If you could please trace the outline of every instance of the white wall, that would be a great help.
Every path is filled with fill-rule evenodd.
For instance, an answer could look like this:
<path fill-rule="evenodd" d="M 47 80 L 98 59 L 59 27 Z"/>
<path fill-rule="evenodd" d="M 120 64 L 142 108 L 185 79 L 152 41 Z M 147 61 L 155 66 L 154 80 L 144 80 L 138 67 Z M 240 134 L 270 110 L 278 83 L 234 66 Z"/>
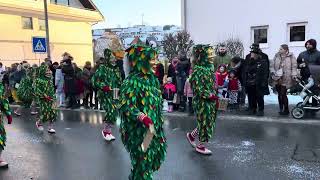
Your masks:
<path fill-rule="evenodd" d="M 185 29 L 189 32 L 196 43 L 206 43 L 215 44 L 228 38 L 229 37 L 235 37 L 239 38 L 244 42 L 245 50 L 245 54 L 247 54 L 252 43 L 251 32 L 251 27 L 269 25 L 268 38 L 268 48 L 264 48 L 263 51 L 269 55 L 271 59 L 277 51 L 280 45 L 285 43 L 290 44 L 287 35 L 287 23 L 308 22 L 306 29 L 306 39 L 313 38 L 319 41 L 320 39 L 320 20 L 319 22 L 320 13 L 319 9 L 320 5 L 320 1 L 316 0 L 307 0 L 303 1 L 299 0 L 270 0 L 266 1 L 262 0 L 226 0 L 222 1 L 212 0 L 182 0 L 185 5 L 185 12 L 182 8 L 182 16 L 185 14 L 185 17 L 182 17 L 182 25 L 185 20 Z M 300 52 L 304 50 L 304 46 L 291 46 L 290 49 L 297 57 Z"/>

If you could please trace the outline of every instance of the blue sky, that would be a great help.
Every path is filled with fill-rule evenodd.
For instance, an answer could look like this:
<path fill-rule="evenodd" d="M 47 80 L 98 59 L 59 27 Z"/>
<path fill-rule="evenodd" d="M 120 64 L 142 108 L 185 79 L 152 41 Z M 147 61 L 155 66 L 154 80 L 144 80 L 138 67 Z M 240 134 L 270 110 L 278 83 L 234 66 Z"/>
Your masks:
<path fill-rule="evenodd" d="M 180 4 L 181 0 L 126 0 L 92 0 L 105 17 L 106 21 L 98 24 L 94 26 L 94 29 L 101 28 L 112 28 L 120 26 L 125 27 L 136 25 L 142 24 L 142 14 L 144 14 L 144 24 L 149 25 L 165 25 L 170 24 L 177 25 L 181 26 L 181 8 Z"/>

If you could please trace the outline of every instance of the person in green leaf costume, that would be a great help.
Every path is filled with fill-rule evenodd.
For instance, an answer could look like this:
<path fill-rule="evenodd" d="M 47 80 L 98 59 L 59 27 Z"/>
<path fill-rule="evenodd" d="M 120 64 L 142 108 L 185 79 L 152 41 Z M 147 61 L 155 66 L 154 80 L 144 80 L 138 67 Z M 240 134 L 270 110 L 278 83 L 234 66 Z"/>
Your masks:
<path fill-rule="evenodd" d="M 118 114 L 117 105 L 118 107 L 118 102 L 117 98 L 118 94 L 115 94 L 116 89 L 119 89 L 122 83 L 121 73 L 119 67 L 117 67 L 116 59 L 113 53 L 110 49 L 104 49 L 104 57 L 98 68 L 92 78 L 92 83 L 94 88 L 98 89 L 98 97 L 103 110 L 105 110 L 104 127 L 102 131 L 103 138 L 107 141 L 112 141 L 116 139 L 112 134 L 112 127 L 115 123 L 117 119 Z"/>
<path fill-rule="evenodd" d="M 160 84 L 157 78 L 152 71 L 150 62 L 156 58 L 156 51 L 151 47 L 139 45 L 134 45 L 126 50 L 131 70 L 128 76 L 121 87 L 120 94 L 120 105 L 121 121 L 120 130 L 122 141 L 130 155 L 132 168 L 129 179 L 134 180 L 149 180 L 153 179 L 153 172 L 157 171 L 160 167 L 165 158 L 167 145 L 163 127 L 164 120 L 162 114 L 162 95 L 160 89 Z M 144 151 L 141 145 L 143 142 L 150 127 L 154 127 L 154 135 L 148 148 Z"/>
<path fill-rule="evenodd" d="M 212 47 L 208 45 L 197 45 L 193 47 L 193 57 L 194 63 L 193 72 L 190 78 L 190 82 L 194 93 L 193 104 L 194 109 L 196 112 L 197 122 L 197 126 L 191 133 L 187 133 L 187 138 L 191 145 L 196 148 L 195 150 L 199 153 L 207 155 L 213 154 L 210 150 L 206 148 L 206 144 L 212 136 L 214 132 L 215 127 L 215 123 L 217 112 L 217 102 L 218 98 L 216 93 L 215 82 L 215 77 L 212 65 L 209 60 L 213 51 Z M 197 146 L 195 142 L 196 136 L 199 136 L 199 143 Z"/>
<path fill-rule="evenodd" d="M 57 117 L 57 113 L 55 99 L 55 93 L 52 78 L 52 72 L 47 65 L 43 64 L 38 69 L 37 74 L 37 78 L 35 79 L 34 86 L 34 95 L 36 98 L 37 105 L 38 103 L 40 107 L 40 116 L 39 120 L 36 121 L 36 126 L 39 131 L 43 131 L 44 130 L 43 125 L 43 123 L 49 122 L 48 132 L 52 134 L 56 132 L 54 128 L 53 127 L 53 122 L 56 118 Z"/>
<path fill-rule="evenodd" d="M 7 116 L 8 124 L 10 124 L 12 123 L 12 119 L 11 110 L 9 105 L 9 101 L 5 98 L 5 89 L 2 83 L 0 83 L 0 108 L 1 112 L 0 116 L 0 168 L 8 167 L 8 163 L 2 159 L 1 154 L 2 156 L 2 151 L 3 151 L 6 144 L 6 133 L 3 120 L 3 115 Z"/>
<path fill-rule="evenodd" d="M 26 108 L 30 108 L 31 106 L 31 114 L 33 115 L 37 114 L 36 113 L 35 107 L 33 102 L 34 98 L 33 93 L 33 80 L 35 76 L 36 67 L 33 66 L 33 67 L 28 68 L 26 71 L 26 77 L 25 77 L 21 80 L 20 85 L 17 91 L 17 95 L 19 99 L 20 101 L 21 99 L 23 106 Z"/>

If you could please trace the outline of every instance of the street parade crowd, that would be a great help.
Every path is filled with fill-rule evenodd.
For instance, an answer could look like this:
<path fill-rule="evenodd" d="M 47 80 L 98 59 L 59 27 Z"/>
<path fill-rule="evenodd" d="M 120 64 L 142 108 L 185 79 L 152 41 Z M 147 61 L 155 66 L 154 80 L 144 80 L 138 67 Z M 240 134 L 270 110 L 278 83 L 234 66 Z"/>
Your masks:
<path fill-rule="evenodd" d="M 223 102 L 227 101 L 229 111 L 237 110 L 245 105 L 245 99 L 248 98 L 248 105 L 246 110 L 249 115 L 264 116 L 264 96 L 269 94 L 269 85 L 277 92 L 279 104 L 279 114 L 285 116 L 289 115 L 288 91 L 294 87 L 298 77 L 316 91 L 318 79 L 317 68 L 320 63 L 320 53 L 317 49 L 316 41 L 312 39 L 305 43 L 306 50 L 296 58 L 290 51 L 288 45 L 282 44 L 272 60 L 260 49 L 258 44 L 252 44 L 250 53 L 243 59 L 239 57 L 230 57 L 225 45 L 219 45 L 218 54 L 214 57 L 214 48 L 209 45 L 195 45 L 192 49 L 192 58 L 181 53 L 172 59 L 166 73 L 163 64 L 157 61 L 157 50 L 147 45 L 132 45 L 126 52 L 126 61 L 112 50 L 106 48 L 103 56 L 93 65 L 88 61 L 82 69 L 74 63 L 72 55 L 68 53 L 63 53 L 61 62 L 51 62 L 48 58 L 40 65 L 31 65 L 25 61 L 17 63 L 6 69 L 0 63 L 0 72 L 2 80 L 0 87 L 0 108 L 3 116 L 7 118 L 8 124 L 12 124 L 12 113 L 18 116 L 22 115 L 21 108 L 30 108 L 30 113 L 36 116 L 35 128 L 42 132 L 47 123 L 48 133 L 55 134 L 54 124 L 59 108 L 74 108 L 99 109 L 105 111 L 104 126 L 101 133 L 106 142 L 115 140 L 112 131 L 117 118 L 121 119 L 120 129 L 121 139 L 130 156 L 132 168 L 129 179 L 153 179 L 152 173 L 159 169 L 166 156 L 167 144 L 163 126 L 164 121 L 163 112 L 165 103 L 168 113 L 175 111 L 187 112 L 191 115 L 195 115 L 198 125 L 186 135 L 188 141 L 199 154 L 209 155 L 213 153 L 207 148 L 207 144 L 215 132 L 215 124 L 219 108 Z M 3 119 L 0 124 L 0 167 L 7 167 L 8 163 L 1 159 L 1 154 L 4 149 L 6 140 L 6 135 Z M 13 111 L 9 108 L 12 103 L 20 106 Z M 125 72 L 123 64 L 128 64 L 129 72 Z"/>

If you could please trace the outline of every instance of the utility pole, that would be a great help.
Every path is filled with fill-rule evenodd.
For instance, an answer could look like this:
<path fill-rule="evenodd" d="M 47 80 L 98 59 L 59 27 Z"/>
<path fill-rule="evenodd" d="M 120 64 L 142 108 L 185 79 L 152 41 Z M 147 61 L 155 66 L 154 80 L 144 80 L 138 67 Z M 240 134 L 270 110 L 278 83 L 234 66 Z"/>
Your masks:
<path fill-rule="evenodd" d="M 142 25 L 144 25 L 144 14 L 142 14 Z"/>
<path fill-rule="evenodd" d="M 48 14 L 47 1 L 47 0 L 43 0 L 44 2 L 44 12 L 45 18 L 46 34 L 46 41 L 47 53 L 47 57 L 50 61 L 51 59 L 50 45 L 49 30 Z"/>

